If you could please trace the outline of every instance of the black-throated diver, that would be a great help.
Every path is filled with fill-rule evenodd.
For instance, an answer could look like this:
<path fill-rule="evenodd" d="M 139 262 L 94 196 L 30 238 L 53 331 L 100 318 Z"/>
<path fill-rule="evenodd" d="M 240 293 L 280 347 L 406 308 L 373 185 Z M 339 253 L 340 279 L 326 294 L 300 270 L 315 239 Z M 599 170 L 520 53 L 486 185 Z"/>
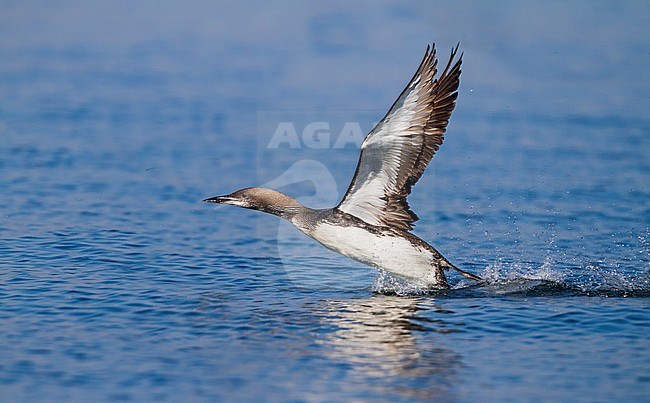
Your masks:
<path fill-rule="evenodd" d="M 361 262 L 415 281 L 425 287 L 436 288 L 448 288 L 444 270 L 452 268 L 472 280 L 481 281 L 480 277 L 456 268 L 434 248 L 421 239 L 409 232 L 418 218 L 410 208 L 406 199 L 443 141 L 446 128 L 457 99 L 462 60 L 462 54 L 456 59 L 458 44 L 452 51 L 446 67 L 437 78 L 436 50 L 434 45 L 427 48 L 423 59 L 414 76 L 384 117 L 367 135 L 361 145 L 361 153 L 354 177 L 342 201 L 335 208 L 314 210 L 304 206 L 291 197 L 274 190 L 256 187 L 241 189 L 229 195 L 209 198 L 203 201 L 232 205 L 266 212 L 286 219 L 304 233 L 329 249 Z"/>

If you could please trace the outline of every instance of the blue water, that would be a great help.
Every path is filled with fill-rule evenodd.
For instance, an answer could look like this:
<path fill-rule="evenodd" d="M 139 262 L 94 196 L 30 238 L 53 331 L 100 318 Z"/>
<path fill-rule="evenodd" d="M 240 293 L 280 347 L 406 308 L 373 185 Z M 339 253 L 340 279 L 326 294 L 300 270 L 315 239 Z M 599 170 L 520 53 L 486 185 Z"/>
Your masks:
<path fill-rule="evenodd" d="M 650 34 L 647 2 L 559 4 L 459 2 L 435 5 L 383 2 L 337 6 L 301 3 L 220 5 L 213 2 L 69 2 L 49 3 L 4 2 L 0 18 L 0 401 L 192 400 L 343 401 L 647 401 L 650 397 L 650 238 Z M 487 284 L 481 286 L 450 273 L 451 291 L 427 294 L 405 282 L 330 253 L 271 216 L 226 206 L 214 207 L 199 200 L 253 185 L 270 184 L 317 208 L 334 204 L 347 187 L 356 163 L 359 138 L 380 119 L 415 70 L 427 43 L 436 40 L 443 60 L 458 40 L 465 54 L 459 100 L 444 145 L 408 200 L 421 218 L 414 231 L 460 267 L 485 277 Z M 277 132 L 294 141 L 272 145 Z"/>

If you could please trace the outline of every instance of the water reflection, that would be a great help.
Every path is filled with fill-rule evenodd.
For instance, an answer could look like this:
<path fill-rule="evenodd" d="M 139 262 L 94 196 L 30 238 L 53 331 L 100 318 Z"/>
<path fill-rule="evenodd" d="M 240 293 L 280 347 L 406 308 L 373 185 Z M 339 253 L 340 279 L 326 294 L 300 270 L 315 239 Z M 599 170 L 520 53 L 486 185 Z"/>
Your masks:
<path fill-rule="evenodd" d="M 460 355 L 441 344 L 440 333 L 450 332 L 443 319 L 431 319 L 420 313 L 436 311 L 445 312 L 429 301 L 419 298 L 407 298 L 392 296 L 375 295 L 368 299 L 341 301 L 328 301 L 327 312 L 327 319 L 337 329 L 322 341 L 329 347 L 329 358 L 350 365 L 350 378 L 360 382 L 374 384 L 389 394 L 397 394 L 411 398 L 445 400 L 450 398 L 451 388 L 457 378 L 457 373 L 462 363 Z"/>

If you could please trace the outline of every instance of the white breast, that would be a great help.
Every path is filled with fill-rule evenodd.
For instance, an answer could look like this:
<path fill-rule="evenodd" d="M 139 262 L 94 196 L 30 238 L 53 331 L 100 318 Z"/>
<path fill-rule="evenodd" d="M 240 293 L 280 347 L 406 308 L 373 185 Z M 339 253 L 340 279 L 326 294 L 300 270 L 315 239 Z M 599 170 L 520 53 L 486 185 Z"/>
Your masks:
<path fill-rule="evenodd" d="M 380 268 L 404 277 L 416 280 L 425 285 L 436 285 L 434 259 L 432 253 L 426 249 L 413 244 L 407 239 L 390 234 L 380 235 L 370 232 L 362 228 L 351 226 L 338 226 L 320 222 L 311 232 L 307 234 L 328 248 L 363 263 Z"/>

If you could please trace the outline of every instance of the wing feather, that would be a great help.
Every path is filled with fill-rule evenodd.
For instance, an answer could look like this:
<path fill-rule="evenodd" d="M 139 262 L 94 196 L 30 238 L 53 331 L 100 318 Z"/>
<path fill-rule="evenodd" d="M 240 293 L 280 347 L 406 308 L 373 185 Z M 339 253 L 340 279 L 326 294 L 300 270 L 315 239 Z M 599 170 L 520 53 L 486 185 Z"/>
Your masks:
<path fill-rule="evenodd" d="M 458 45 L 454 48 L 443 72 L 436 79 L 437 69 L 436 46 L 428 46 L 423 59 L 414 76 L 384 117 L 368 134 L 361 145 L 361 154 L 354 177 L 345 195 L 337 208 L 361 219 L 369 224 L 406 230 L 410 230 L 418 217 L 410 208 L 406 199 L 415 183 L 419 180 L 430 161 L 443 142 L 446 129 L 458 95 L 459 80 L 461 72 L 462 54 L 456 59 Z"/>

